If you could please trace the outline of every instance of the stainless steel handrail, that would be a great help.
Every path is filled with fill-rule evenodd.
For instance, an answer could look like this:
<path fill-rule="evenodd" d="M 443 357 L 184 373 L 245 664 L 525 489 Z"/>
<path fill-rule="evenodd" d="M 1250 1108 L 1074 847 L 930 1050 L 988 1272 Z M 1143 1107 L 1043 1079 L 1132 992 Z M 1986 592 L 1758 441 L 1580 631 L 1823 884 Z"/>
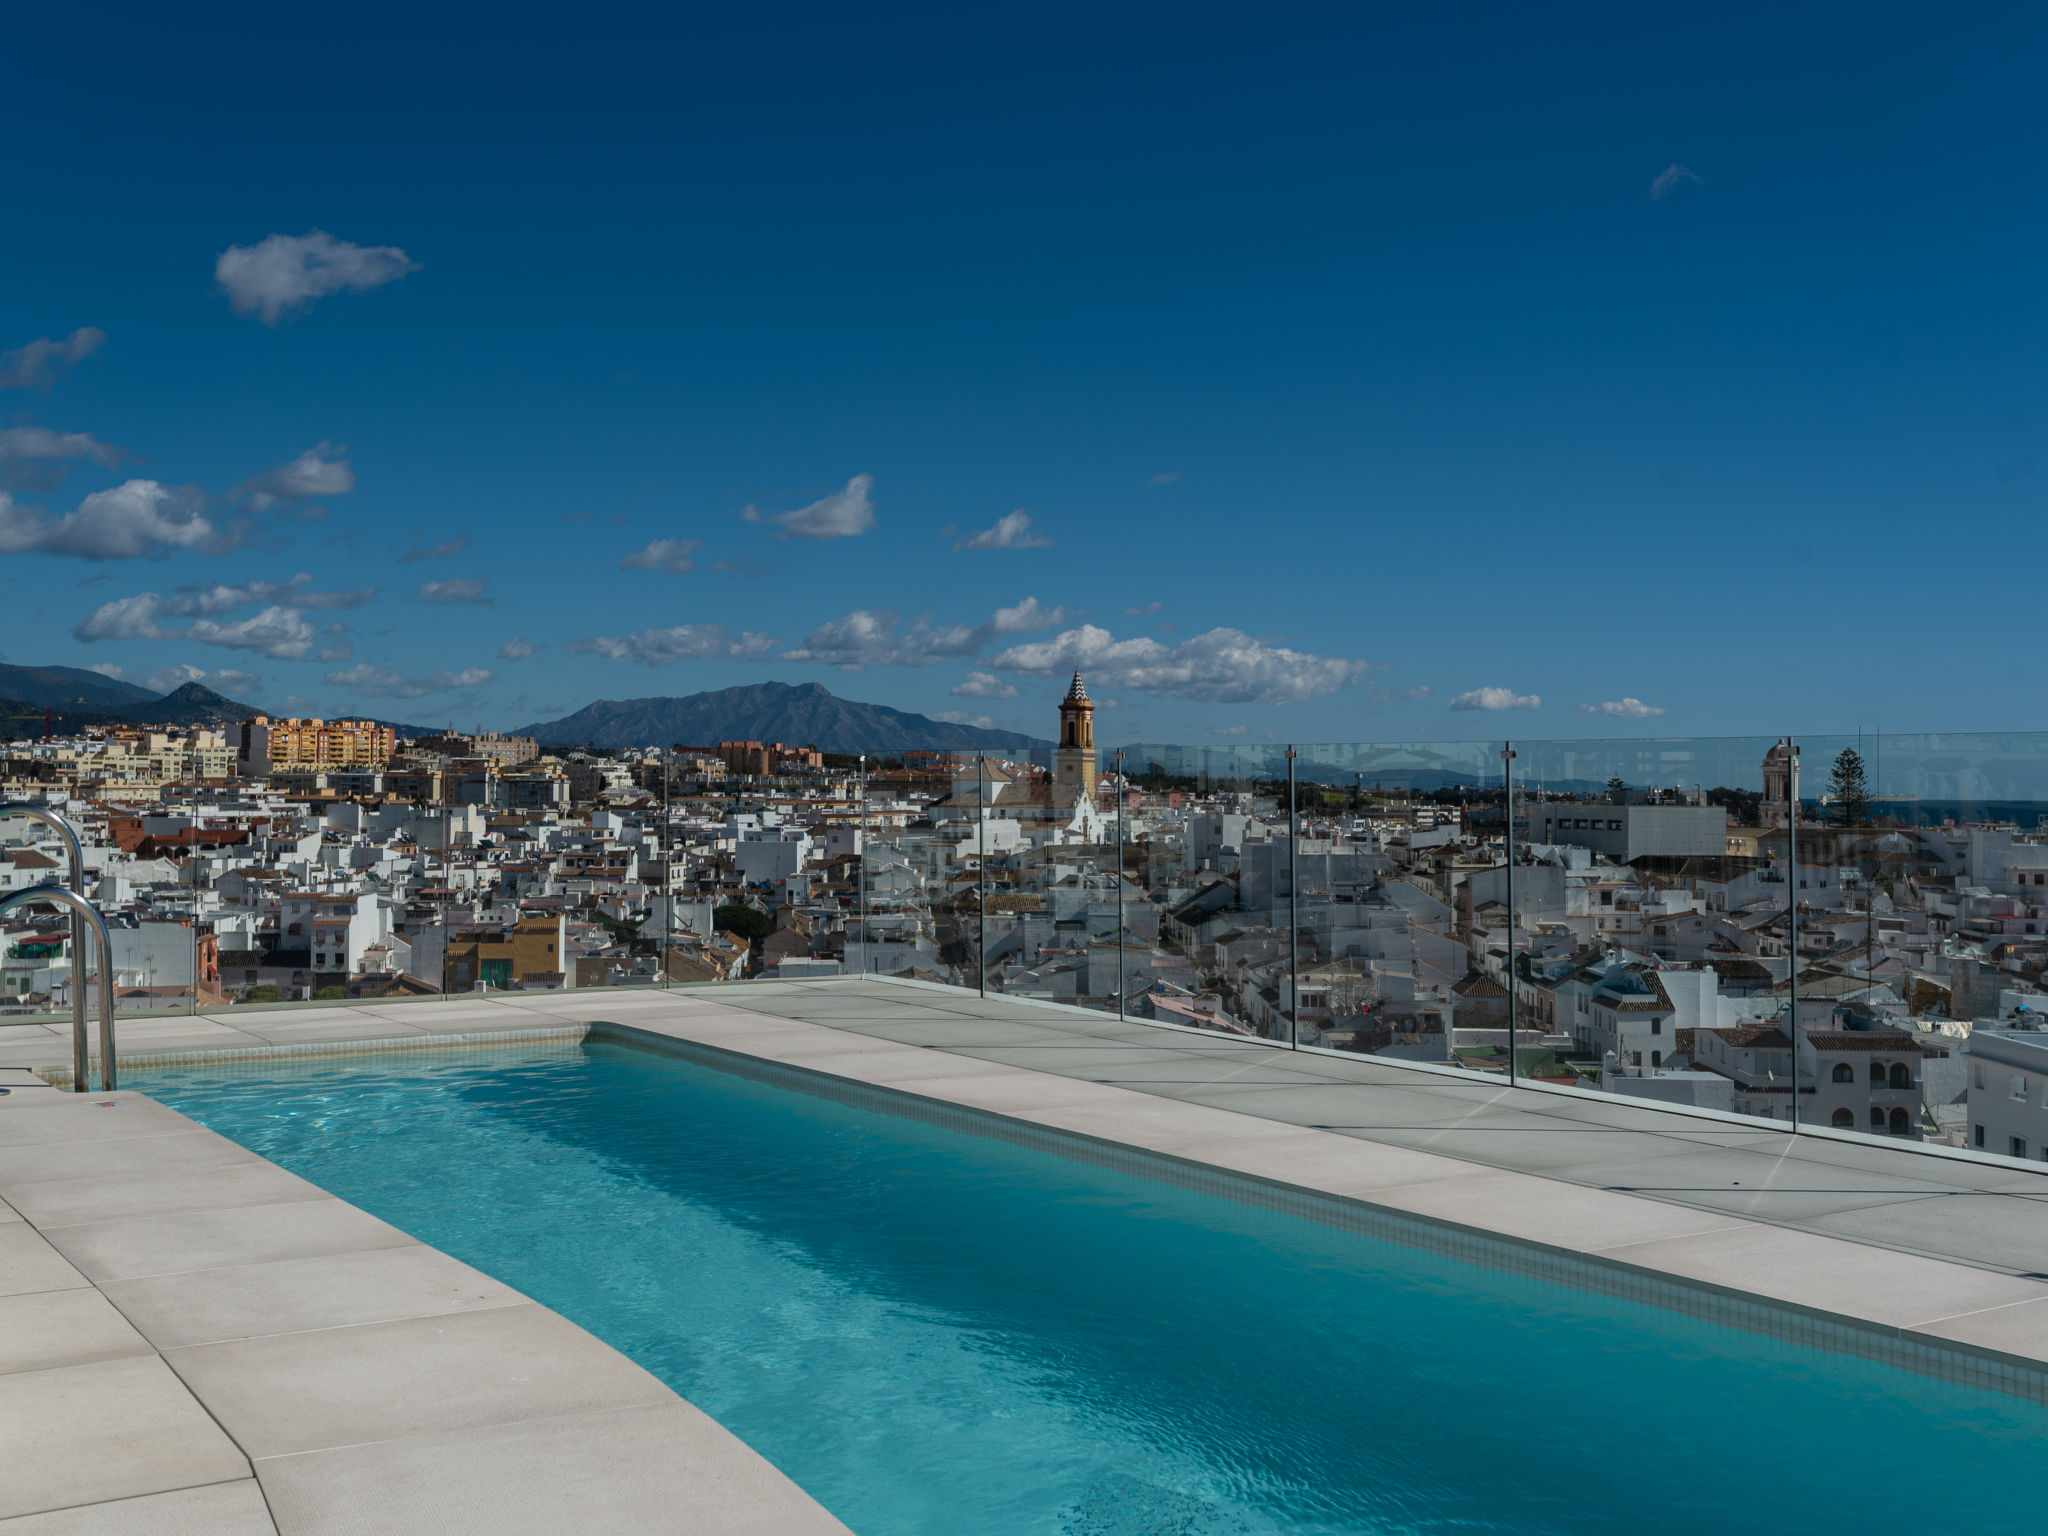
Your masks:
<path fill-rule="evenodd" d="M 41 804 L 33 802 L 0 802 L 0 817 L 19 815 L 39 821 L 58 833 L 66 844 L 69 864 L 69 890 L 81 898 L 86 898 L 82 846 L 76 833 L 66 819 Z M 81 969 L 86 937 L 86 920 L 74 910 L 71 915 L 71 949 L 74 980 L 72 1002 L 74 1040 L 85 1039 L 86 1002 Z M 83 1055 L 79 1059 L 79 1077 L 83 1077 Z"/>
<path fill-rule="evenodd" d="M 0 897 L 0 915 L 12 907 L 35 904 L 54 904 L 70 909 L 75 923 L 92 925 L 97 946 L 100 1017 L 101 1073 L 104 1092 L 116 1089 L 114 970 L 110 934 L 100 913 L 84 898 L 52 884 L 18 890 Z M 87 1037 L 82 1006 L 75 1012 L 73 1038 L 74 1092 L 90 1092 Z M 84 986 L 81 957 L 74 946 L 72 973 L 73 998 L 82 1000 Z"/>

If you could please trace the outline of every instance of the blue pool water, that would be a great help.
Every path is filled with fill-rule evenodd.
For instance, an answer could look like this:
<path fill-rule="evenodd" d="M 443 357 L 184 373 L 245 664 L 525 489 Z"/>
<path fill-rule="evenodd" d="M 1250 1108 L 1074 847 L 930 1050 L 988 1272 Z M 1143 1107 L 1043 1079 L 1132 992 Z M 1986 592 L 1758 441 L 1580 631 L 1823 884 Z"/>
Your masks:
<path fill-rule="evenodd" d="M 772 1460 L 862 1536 L 1327 1536 L 1331 1533 L 1960 1532 L 1975 1536 L 2040 1527 L 2045 1413 L 2032 1405 L 1443 1259 L 1192 1192 L 751 1081 L 666 1056 L 595 1043 L 483 1058 L 421 1055 L 135 1074 L 134 1085 L 567 1315 L 649 1368 Z"/>

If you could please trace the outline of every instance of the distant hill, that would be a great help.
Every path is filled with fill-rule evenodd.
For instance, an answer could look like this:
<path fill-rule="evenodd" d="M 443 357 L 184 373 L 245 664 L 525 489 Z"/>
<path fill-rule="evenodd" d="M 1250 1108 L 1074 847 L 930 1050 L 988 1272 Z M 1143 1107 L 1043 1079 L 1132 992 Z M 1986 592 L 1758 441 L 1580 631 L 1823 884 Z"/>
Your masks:
<path fill-rule="evenodd" d="M 197 683 L 186 683 L 169 694 L 149 702 L 125 706 L 115 712 L 136 723 L 176 725 L 220 725 L 234 723 L 266 712 L 256 706 L 232 700 Z"/>
<path fill-rule="evenodd" d="M 67 667 L 34 667 L 0 664 L 0 699 L 62 709 L 74 707 L 88 711 L 120 711 L 127 705 L 156 703 L 162 697 L 154 691 L 106 677 L 92 671 Z"/>
<path fill-rule="evenodd" d="M 793 685 L 770 682 L 678 697 L 600 700 L 562 719 L 519 726 L 516 731 L 549 745 L 615 748 L 659 744 L 712 745 L 722 740 L 780 741 L 788 745 L 812 745 L 829 752 L 894 751 L 916 748 L 950 751 L 980 749 L 1050 747 L 1053 742 L 1020 733 L 942 722 L 921 714 L 837 698 L 819 683 Z"/>

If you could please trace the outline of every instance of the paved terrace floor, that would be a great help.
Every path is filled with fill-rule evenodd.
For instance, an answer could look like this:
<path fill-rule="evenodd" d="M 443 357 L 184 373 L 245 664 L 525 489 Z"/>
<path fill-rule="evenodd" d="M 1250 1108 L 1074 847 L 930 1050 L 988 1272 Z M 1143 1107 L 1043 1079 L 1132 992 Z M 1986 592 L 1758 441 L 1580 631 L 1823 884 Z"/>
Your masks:
<path fill-rule="evenodd" d="M 574 1529 L 575 1517 L 542 1493 L 604 1489 L 638 1507 L 615 1509 L 606 1530 L 666 1530 L 673 1510 L 695 1506 L 693 1530 L 836 1530 L 828 1515 L 659 1384 L 564 1320 L 130 1091 L 118 1116 L 95 1108 L 98 1097 L 24 1087 L 0 1102 L 0 1421 L 21 1472 L 0 1494 L 1 1532 L 424 1530 L 514 1532 Z M 1365 1058 L 1326 1056 L 917 984 L 851 980 L 531 994 L 128 1019 L 119 1028 L 127 1061 L 387 1040 L 476 1042 L 603 1023 L 779 1064 L 1069 1137 L 1078 1136 L 1450 1228 L 1539 1245 L 1568 1259 L 1771 1301 L 1900 1341 L 1906 1356 L 1965 1359 L 1963 1378 L 2013 1382 L 2037 1398 L 2048 1359 L 2048 1173 L 1476 1081 Z M 0 1075 L 64 1071 L 69 1031 L 30 1021 L 0 1028 Z M 586 1398 L 666 1415 L 639 1443 L 611 1443 Z M 512 1346 L 535 1361 L 540 1386 L 490 1365 Z M 335 1243 L 297 1226 L 316 1207 L 353 1234 Z"/>

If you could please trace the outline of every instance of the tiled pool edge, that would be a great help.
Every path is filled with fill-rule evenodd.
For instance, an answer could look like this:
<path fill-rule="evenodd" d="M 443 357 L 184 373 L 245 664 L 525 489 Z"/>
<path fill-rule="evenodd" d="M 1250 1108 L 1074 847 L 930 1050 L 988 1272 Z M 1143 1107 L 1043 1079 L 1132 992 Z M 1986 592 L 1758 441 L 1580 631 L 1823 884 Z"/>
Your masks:
<path fill-rule="evenodd" d="M 253 1046 L 199 1047 L 123 1053 L 118 1064 L 121 1074 L 140 1069 L 395 1053 L 416 1053 L 553 1043 L 574 1044 L 584 1039 L 592 1027 L 581 1023 L 527 1028 L 474 1031 L 426 1035 L 374 1036 L 269 1043 Z M 36 1073 L 51 1086 L 69 1092 L 74 1079 L 69 1066 L 53 1066 Z M 98 1075 L 98 1057 L 91 1061 L 91 1074 Z"/>
<path fill-rule="evenodd" d="M 593 1022 L 588 1036 L 687 1059 L 755 1081 L 1008 1143 L 1299 1218 L 1493 1270 L 1640 1303 L 1761 1337 L 1887 1364 L 1915 1374 L 2048 1404 L 2048 1363 L 1748 1292 L 1623 1261 L 1378 1205 L 1365 1196 L 1332 1194 L 1179 1155 L 1052 1126 L 894 1086 L 872 1084 L 812 1068 L 625 1024 Z"/>
<path fill-rule="evenodd" d="M 517 1291 L 453 1310 L 392 1284 L 358 1316 L 359 1260 L 397 1254 L 489 1279 L 134 1089 L 73 1096 L 45 1090 L 0 1098 L 0 1233 L 9 1233 L 0 1311 L 39 1340 L 34 1361 L 0 1368 L 0 1421 L 27 1462 L 0 1492 L 0 1526 L 188 1530 L 231 1536 L 287 1536 L 346 1529 L 423 1529 L 447 1536 L 499 1536 L 512 1528 L 660 1533 L 684 1527 L 758 1536 L 850 1536 L 846 1528 L 768 1461 L 617 1350 Z M 301 1251 L 235 1254 L 221 1237 L 188 1238 L 191 1224 L 265 1222 L 275 1212 L 333 1213 L 384 1235 L 319 1238 Z M 320 1295 L 322 1265 L 328 1292 L 347 1297 L 287 1325 L 245 1289 L 240 1314 L 224 1323 L 215 1300 L 133 1304 L 135 1287 L 185 1286 L 190 1297 L 213 1275 L 261 1276 L 273 1295 Z M 492 1032 L 469 1049 L 583 1038 L 584 1026 Z M 206 1053 L 210 1059 L 365 1054 L 362 1041 L 341 1050 L 272 1049 Z M 153 1155 L 166 1139 L 218 1145 L 218 1154 L 161 1162 Z M 95 1172 L 48 1172 L 51 1148 L 94 1154 Z M 127 1248 L 112 1265 L 95 1243 L 112 1232 Z M 352 1418 L 350 1433 L 319 1430 L 323 1411 Z M 71 1191 L 80 1185 L 106 1204 L 87 1215 Z M 260 1193 L 209 1184 L 252 1177 L 266 1181 Z M 431 1389 L 415 1364 L 424 1349 L 437 1361 Z M 198 1314 L 212 1331 L 176 1336 Z M 522 1356 L 521 1375 L 505 1375 L 507 1351 Z M 211 1246 L 206 1263 L 192 1263 L 192 1241 Z M 45 1318 L 45 1298 L 64 1298 L 54 1323 Z M 438 1383 L 459 1382 L 446 1409 Z M 575 1389 L 529 1387 L 551 1376 Z"/>

